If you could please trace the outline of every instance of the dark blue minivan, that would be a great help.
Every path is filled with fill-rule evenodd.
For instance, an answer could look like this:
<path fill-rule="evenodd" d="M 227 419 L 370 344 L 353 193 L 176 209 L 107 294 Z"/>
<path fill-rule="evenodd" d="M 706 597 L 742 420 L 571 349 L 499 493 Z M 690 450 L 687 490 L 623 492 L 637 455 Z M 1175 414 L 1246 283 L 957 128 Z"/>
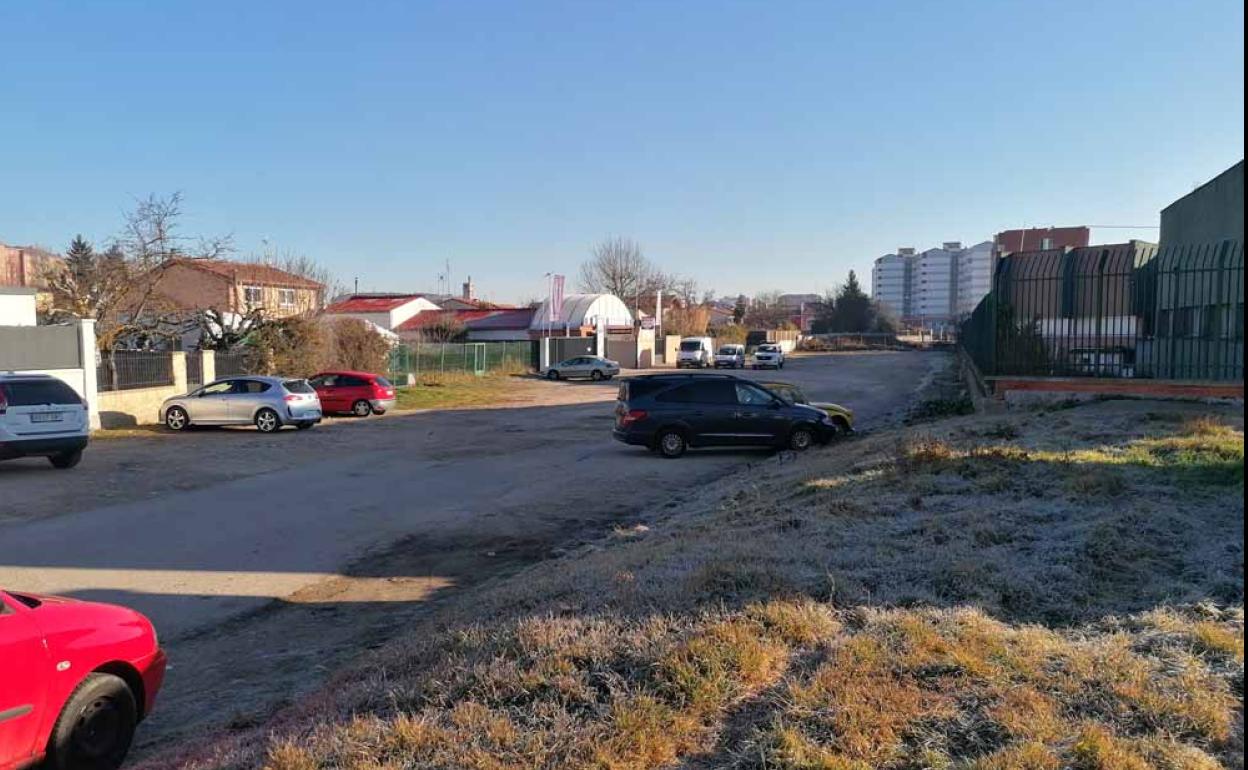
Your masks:
<path fill-rule="evenodd" d="M 764 446 L 802 451 L 835 435 L 837 430 L 825 411 L 804 405 L 792 403 L 752 381 L 730 375 L 696 374 L 661 374 L 634 377 L 620 383 L 613 436 L 624 443 L 647 447 L 667 458 L 680 457 L 689 447 L 736 446 Z"/>

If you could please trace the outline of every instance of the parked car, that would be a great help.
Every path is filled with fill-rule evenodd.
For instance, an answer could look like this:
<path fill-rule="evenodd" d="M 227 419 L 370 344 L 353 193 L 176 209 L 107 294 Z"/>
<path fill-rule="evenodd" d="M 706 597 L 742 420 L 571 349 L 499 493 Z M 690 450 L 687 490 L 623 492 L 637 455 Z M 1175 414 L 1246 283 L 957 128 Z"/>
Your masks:
<path fill-rule="evenodd" d="M 235 425 L 254 424 L 259 431 L 265 433 L 276 432 L 285 425 L 293 425 L 300 429 L 310 428 L 322 420 L 322 407 L 315 390 L 305 379 L 264 376 L 238 376 L 214 381 L 185 395 L 169 398 L 160 407 L 158 419 L 171 430 L 181 431 L 192 425 Z"/>
<path fill-rule="evenodd" d="M 714 357 L 714 364 L 715 368 L 744 368 L 746 360 L 746 349 L 744 345 L 738 344 L 726 344 L 720 346 Z"/>
<path fill-rule="evenodd" d="M 780 345 L 773 343 L 763 343 L 756 348 L 752 356 L 751 365 L 752 369 L 769 368 L 782 369 L 785 363 L 785 353 Z"/>
<path fill-rule="evenodd" d="M 595 356 L 577 356 L 558 363 L 548 368 L 546 372 L 546 378 L 554 380 L 564 379 L 585 378 L 597 381 L 602 380 L 608 380 L 620 374 L 620 364 L 615 361 Z"/>
<path fill-rule="evenodd" d="M 677 368 L 693 367 L 704 368 L 714 364 L 714 340 L 709 337 L 687 337 L 682 339 L 679 345 L 676 362 Z"/>
<path fill-rule="evenodd" d="M 122 765 L 139 722 L 151 712 L 164 677 L 166 660 L 151 622 L 138 612 L 118 606 L 0 590 L 0 770 L 23 768 L 44 760 L 46 770 L 112 770 Z"/>
<path fill-rule="evenodd" d="M 835 435 L 837 428 L 827 413 L 807 405 L 788 402 L 759 384 L 733 375 L 721 374 L 692 375 L 665 374 L 634 377 L 620 384 L 613 437 L 625 443 L 647 447 L 669 458 L 679 457 L 690 447 L 729 446 L 766 446 L 804 450 Z"/>
<path fill-rule="evenodd" d="M 38 374 L 0 374 L 0 460 L 31 456 L 46 457 L 55 468 L 68 469 L 77 465 L 89 440 L 89 418 L 87 405 L 72 387 L 56 377 Z"/>
<path fill-rule="evenodd" d="M 843 406 L 828 402 L 811 402 L 801 388 L 793 384 L 781 382 L 768 382 L 764 381 L 759 383 L 785 400 L 791 403 L 808 405 L 826 412 L 836 427 L 838 434 L 848 434 L 854 432 L 854 413 L 849 409 Z"/>
<path fill-rule="evenodd" d="M 382 414 L 395 407 L 396 395 L 394 386 L 383 376 L 366 372 L 348 371 L 321 372 L 308 380 L 320 400 L 321 407 L 325 413 L 350 413 L 360 417 L 365 417 L 371 414 Z"/>

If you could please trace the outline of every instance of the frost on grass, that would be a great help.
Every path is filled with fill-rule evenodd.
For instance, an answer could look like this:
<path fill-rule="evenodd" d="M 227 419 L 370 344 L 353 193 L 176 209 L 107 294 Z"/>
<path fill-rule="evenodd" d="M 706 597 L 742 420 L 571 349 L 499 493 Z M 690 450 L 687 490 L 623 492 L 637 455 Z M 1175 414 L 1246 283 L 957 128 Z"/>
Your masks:
<path fill-rule="evenodd" d="M 431 768 L 756 768 L 1020 770 L 1026 768 L 1243 768 L 1243 433 L 1240 413 L 1109 401 L 1045 414 L 957 418 L 844 444 L 721 488 L 717 497 L 683 510 L 639 517 L 647 529 L 604 534 L 604 545 L 536 566 L 501 586 L 471 590 L 395 643 L 365 659 L 314 701 L 296 708 L 260 733 L 218 744 L 199 767 L 266 767 L 272 770 Z"/>

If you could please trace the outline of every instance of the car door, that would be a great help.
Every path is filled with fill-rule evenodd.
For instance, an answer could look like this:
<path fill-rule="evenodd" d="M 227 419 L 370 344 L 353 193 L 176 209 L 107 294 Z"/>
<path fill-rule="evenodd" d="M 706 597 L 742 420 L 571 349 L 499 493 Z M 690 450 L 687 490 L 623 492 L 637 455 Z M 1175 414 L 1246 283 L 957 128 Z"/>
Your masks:
<path fill-rule="evenodd" d="M 265 393 L 271 389 L 271 384 L 263 381 L 243 378 L 235 380 L 231 392 L 226 396 L 228 408 L 228 420 L 232 423 L 250 423 L 258 409 L 266 404 Z"/>
<path fill-rule="evenodd" d="M 690 382 L 656 396 L 656 401 L 664 404 L 672 417 L 688 425 L 691 433 L 688 438 L 692 444 L 701 446 L 726 445 L 741 443 L 733 434 L 732 416 L 736 406 L 731 379 L 709 378 L 697 378 Z"/>
<path fill-rule="evenodd" d="M 372 392 L 370 384 L 365 378 L 352 375 L 344 375 L 339 378 L 339 389 L 344 411 L 349 411 L 358 400 L 372 401 Z"/>
<path fill-rule="evenodd" d="M 313 378 L 309 382 L 316 391 L 324 412 L 339 412 L 344 411 L 348 408 L 343 406 L 338 384 L 338 376 L 333 374 L 324 374 Z"/>
<path fill-rule="evenodd" d="M 788 419 L 774 395 L 751 383 L 737 380 L 734 385 L 734 395 L 736 403 L 734 414 L 734 429 L 745 443 L 754 444 L 773 444 L 783 436 L 787 436 Z"/>
<path fill-rule="evenodd" d="M 203 423 L 219 423 L 227 421 L 229 396 L 234 387 L 234 380 L 223 380 L 211 383 L 200 389 L 195 397 L 186 400 L 192 422 Z"/>
<path fill-rule="evenodd" d="M 50 675 L 48 654 L 44 647 L 42 635 L 30 612 L 17 606 L 17 600 L 0 591 L 0 768 L 20 765 L 34 754 L 41 720 L 45 715 L 48 679 Z"/>

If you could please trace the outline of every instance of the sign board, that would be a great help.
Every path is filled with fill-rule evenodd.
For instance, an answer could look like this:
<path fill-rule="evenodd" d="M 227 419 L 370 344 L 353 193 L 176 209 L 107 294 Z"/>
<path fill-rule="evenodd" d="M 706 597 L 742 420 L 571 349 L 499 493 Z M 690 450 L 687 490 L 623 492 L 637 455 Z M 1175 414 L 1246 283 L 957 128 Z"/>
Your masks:
<path fill-rule="evenodd" d="M 640 328 L 650 330 L 652 330 L 656 328 L 655 318 L 651 316 L 647 316 L 642 318 L 640 324 Z"/>

